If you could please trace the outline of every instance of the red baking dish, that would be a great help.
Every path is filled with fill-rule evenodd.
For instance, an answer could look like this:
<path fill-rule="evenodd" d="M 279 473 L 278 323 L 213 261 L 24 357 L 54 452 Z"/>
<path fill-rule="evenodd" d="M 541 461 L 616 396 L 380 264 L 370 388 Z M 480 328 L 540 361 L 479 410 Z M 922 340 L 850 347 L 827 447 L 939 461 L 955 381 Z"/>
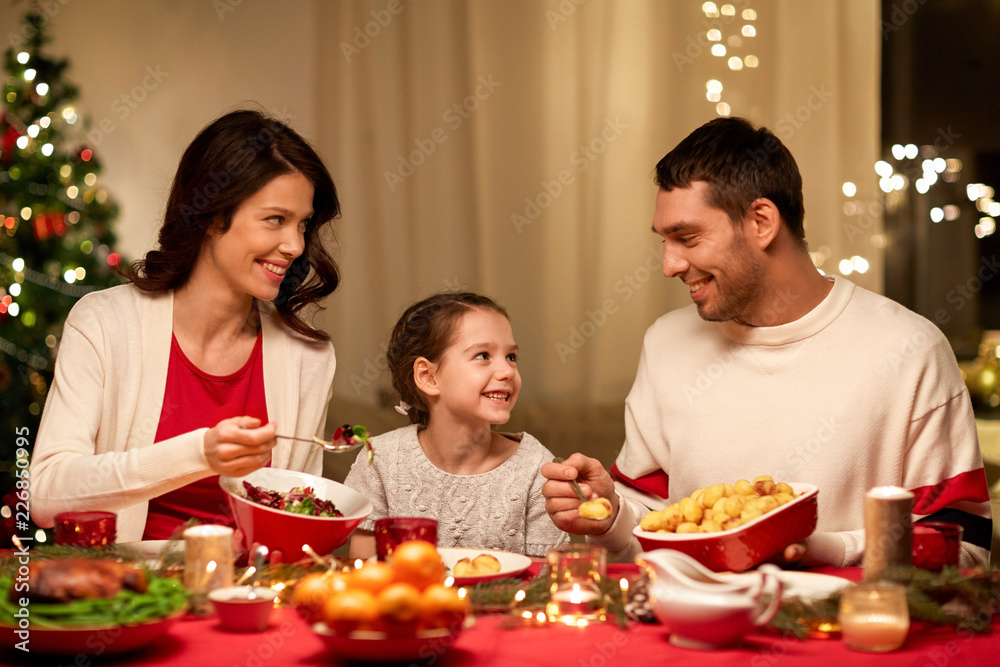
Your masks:
<path fill-rule="evenodd" d="M 681 534 L 643 531 L 638 525 L 633 531 L 644 551 L 659 549 L 673 549 L 689 555 L 714 571 L 726 571 L 739 572 L 749 569 L 775 556 L 791 543 L 804 540 L 812 534 L 817 524 L 818 487 L 804 483 L 789 483 L 797 497 L 784 505 L 737 528 L 720 532 Z"/>

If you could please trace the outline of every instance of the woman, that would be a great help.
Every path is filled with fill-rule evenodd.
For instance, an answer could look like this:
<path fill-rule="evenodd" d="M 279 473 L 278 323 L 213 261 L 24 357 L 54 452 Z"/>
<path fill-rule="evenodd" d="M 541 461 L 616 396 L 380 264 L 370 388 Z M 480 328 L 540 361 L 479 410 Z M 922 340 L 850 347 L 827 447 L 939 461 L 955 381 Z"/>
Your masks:
<path fill-rule="evenodd" d="M 288 126 L 253 110 L 230 112 L 203 129 L 183 154 L 170 193 L 157 247 L 129 269 L 130 284 L 85 295 L 68 315 L 31 463 L 31 511 L 40 526 L 51 526 L 57 512 L 85 509 L 117 511 L 119 540 L 164 539 L 193 515 L 203 521 L 227 522 L 228 509 L 216 475 L 242 476 L 265 465 L 320 474 L 322 450 L 275 438 L 276 433 L 305 437 L 322 434 L 336 366 L 330 336 L 310 326 L 298 313 L 332 292 L 340 281 L 337 266 L 322 246 L 319 229 L 340 213 L 334 184 L 319 155 Z"/>

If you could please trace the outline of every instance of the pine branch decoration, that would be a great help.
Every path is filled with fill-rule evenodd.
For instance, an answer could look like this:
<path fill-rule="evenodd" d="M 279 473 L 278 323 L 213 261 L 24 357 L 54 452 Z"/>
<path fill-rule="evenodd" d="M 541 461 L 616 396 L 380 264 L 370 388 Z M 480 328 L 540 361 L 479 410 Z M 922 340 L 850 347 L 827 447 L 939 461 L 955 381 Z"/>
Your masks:
<path fill-rule="evenodd" d="M 921 622 L 945 626 L 949 625 L 979 633 L 989 632 L 994 614 L 1000 607 L 1000 570 L 981 568 L 962 573 L 958 568 L 948 567 L 937 573 L 911 567 L 892 567 L 883 572 L 883 578 L 902 584 L 906 589 L 911 622 Z M 836 593 L 826 598 L 809 601 L 793 598 L 784 601 L 780 610 L 770 624 L 773 629 L 802 639 L 818 629 L 838 627 L 837 620 L 840 594 Z"/>

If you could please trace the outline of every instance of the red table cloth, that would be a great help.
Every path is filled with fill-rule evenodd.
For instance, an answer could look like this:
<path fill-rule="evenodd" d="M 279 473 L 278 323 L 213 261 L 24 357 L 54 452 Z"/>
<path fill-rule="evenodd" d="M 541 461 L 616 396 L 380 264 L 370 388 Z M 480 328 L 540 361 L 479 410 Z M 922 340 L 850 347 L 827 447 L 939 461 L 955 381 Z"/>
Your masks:
<path fill-rule="evenodd" d="M 726 650 L 704 651 L 678 648 L 669 643 L 667 630 L 661 625 L 630 623 L 624 630 L 609 622 L 575 628 L 556 625 L 541 627 L 507 629 L 498 627 L 501 616 L 480 616 L 473 626 L 458 637 L 452 649 L 439 656 L 432 656 L 425 664 L 447 667 L 553 665 L 575 667 L 639 666 L 648 664 L 713 666 L 770 667 L 809 665 L 861 665 L 934 667 L 1000 664 L 1000 638 L 999 634 L 980 635 L 943 629 L 912 629 L 903 648 L 892 653 L 874 654 L 849 650 L 840 639 L 795 640 L 766 632 L 748 635 L 740 646 Z M 95 658 L 83 656 L 41 657 L 8 650 L 0 654 L 0 664 L 88 665 L 156 665 L 166 667 L 250 667 L 341 664 L 292 609 L 276 609 L 269 629 L 262 633 L 233 633 L 222 630 L 216 617 L 186 617 L 177 621 L 166 636 L 145 648 L 125 654 Z M 818 572 L 841 575 L 856 581 L 861 570 L 824 568 Z M 609 576 L 617 577 L 635 570 L 634 566 L 611 566 Z"/>

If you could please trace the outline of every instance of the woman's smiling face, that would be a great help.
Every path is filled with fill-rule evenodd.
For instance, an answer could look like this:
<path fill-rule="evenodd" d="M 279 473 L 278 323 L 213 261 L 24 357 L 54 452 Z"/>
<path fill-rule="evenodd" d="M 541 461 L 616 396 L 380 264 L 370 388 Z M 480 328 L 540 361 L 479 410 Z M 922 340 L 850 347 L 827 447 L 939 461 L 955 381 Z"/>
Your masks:
<path fill-rule="evenodd" d="M 294 260 L 303 253 L 306 227 L 313 213 L 313 184 L 298 171 L 276 177 L 244 201 L 234 213 L 230 227 L 222 234 L 210 232 L 206 239 L 199 262 L 215 281 L 223 284 L 239 296 L 249 295 L 263 301 L 270 301 L 277 297 L 281 283 Z"/>

